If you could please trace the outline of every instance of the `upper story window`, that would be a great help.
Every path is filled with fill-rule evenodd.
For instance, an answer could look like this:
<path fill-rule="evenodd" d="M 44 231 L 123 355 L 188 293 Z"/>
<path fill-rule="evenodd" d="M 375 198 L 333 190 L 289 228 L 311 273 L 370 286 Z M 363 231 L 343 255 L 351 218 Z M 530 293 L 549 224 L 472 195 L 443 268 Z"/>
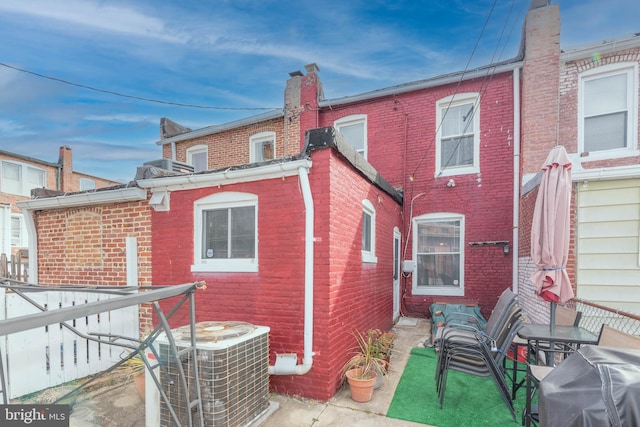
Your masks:
<path fill-rule="evenodd" d="M 464 231 L 464 216 L 450 213 L 425 214 L 413 219 L 413 248 L 417 263 L 417 267 L 413 277 L 413 293 L 417 295 L 441 295 L 460 296 L 464 295 L 464 267 L 463 253 Z"/>
<path fill-rule="evenodd" d="M 225 192 L 208 196 L 198 200 L 194 204 L 194 264 L 191 271 L 240 272 L 258 272 L 257 237 L 257 196 L 253 194 L 234 192 Z"/>
<path fill-rule="evenodd" d="M 595 160 L 633 155 L 637 155 L 637 139 L 638 63 L 631 64 L 627 63 L 602 66 L 585 72 L 580 75 L 579 90 L 579 124 L 578 128 L 579 152 L 583 154 L 582 161 Z"/>
<path fill-rule="evenodd" d="M 197 146 L 189 147 L 186 151 L 187 163 L 194 167 L 194 172 L 198 172 L 208 170 L 208 149 L 207 145 L 195 145 Z"/>
<path fill-rule="evenodd" d="M 479 130 L 480 115 L 478 94 L 472 93 L 458 94 L 442 99 L 437 103 L 436 116 L 436 122 L 438 127 L 436 149 L 436 176 L 445 176 L 476 173 L 480 172 L 479 161 L 479 149 L 480 145 Z"/>
<path fill-rule="evenodd" d="M 367 157 L 367 116 L 363 114 L 359 114 L 355 115 L 352 115 L 339 119 L 334 122 L 334 126 L 343 136 L 348 143 L 359 153 L 366 159 Z"/>
<path fill-rule="evenodd" d="M 250 137 L 250 162 L 260 162 L 275 159 L 275 139 L 276 135 L 275 132 L 261 132 Z"/>
<path fill-rule="evenodd" d="M 31 189 L 36 188 L 45 188 L 45 170 L 30 165 L 8 161 L 2 161 L 1 164 L 2 169 L 1 192 L 24 196 L 30 196 Z"/>
<path fill-rule="evenodd" d="M 377 258 L 375 254 L 375 236 L 376 214 L 373 204 L 368 200 L 363 200 L 362 229 L 362 261 L 374 263 L 377 262 Z"/>
<path fill-rule="evenodd" d="M 84 178 L 80 178 L 79 182 L 80 186 L 80 191 L 85 191 L 94 190 L 96 189 L 96 185 L 95 181 L 90 179 Z"/>

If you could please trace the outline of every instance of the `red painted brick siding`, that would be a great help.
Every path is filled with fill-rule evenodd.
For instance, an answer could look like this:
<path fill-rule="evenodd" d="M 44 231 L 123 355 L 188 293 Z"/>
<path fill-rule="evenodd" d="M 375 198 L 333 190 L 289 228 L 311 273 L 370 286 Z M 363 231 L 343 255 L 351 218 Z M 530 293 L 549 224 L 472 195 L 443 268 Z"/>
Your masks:
<path fill-rule="evenodd" d="M 500 293 L 512 283 L 512 257 L 503 255 L 501 246 L 483 247 L 469 247 L 468 242 L 512 240 L 513 184 L 513 92 L 512 73 L 508 72 L 487 78 L 447 85 L 350 105 L 338 106 L 321 110 L 319 118 L 320 126 L 332 126 L 334 120 L 354 114 L 366 114 L 368 122 L 368 160 L 380 174 L 394 186 L 405 189 L 404 223 L 401 229 L 404 244 L 412 217 L 428 213 L 451 212 L 465 215 L 465 297 L 445 297 L 446 300 L 477 300 L 486 314 L 490 313 Z M 435 166 L 436 105 L 438 101 L 455 93 L 481 93 L 480 110 L 480 174 L 473 174 L 434 178 Z M 403 303 L 405 314 L 428 316 L 428 306 L 436 299 L 442 301 L 443 297 L 412 295 L 411 278 L 403 283 L 406 293 Z M 412 243 L 409 235 L 408 250 L 404 259 L 412 259 Z M 453 189 L 446 186 L 450 177 L 457 183 Z M 421 193 L 426 194 L 416 199 L 411 213 L 411 199 Z"/>
<path fill-rule="evenodd" d="M 171 196 L 171 211 L 153 213 L 154 285 L 173 284 L 204 280 L 208 289 L 196 293 L 197 321 L 214 320 L 239 320 L 270 327 L 271 364 L 278 353 L 296 353 L 301 361 L 303 349 L 304 281 L 304 206 L 298 176 L 195 190 L 174 191 Z M 326 400 L 334 395 L 341 383 L 341 367 L 349 356 L 348 351 L 355 343 L 351 334 L 355 329 L 362 330 L 372 327 L 388 329 L 392 326 L 392 244 L 393 226 L 400 225 L 400 208 L 394 201 L 365 180 L 330 148 L 312 153 L 313 166 L 309 175 L 315 208 L 314 315 L 314 363 L 310 372 L 302 376 L 271 376 L 271 386 L 274 391 Z M 191 273 L 190 269 L 193 259 L 193 203 L 202 197 L 224 191 L 239 191 L 258 195 L 258 235 L 259 273 Z M 369 198 L 377 209 L 377 264 L 363 264 L 361 260 L 361 222 L 363 198 Z M 185 310 L 172 319 L 172 327 L 189 322 Z M 362 306 L 363 311 L 354 310 L 354 305 Z"/>

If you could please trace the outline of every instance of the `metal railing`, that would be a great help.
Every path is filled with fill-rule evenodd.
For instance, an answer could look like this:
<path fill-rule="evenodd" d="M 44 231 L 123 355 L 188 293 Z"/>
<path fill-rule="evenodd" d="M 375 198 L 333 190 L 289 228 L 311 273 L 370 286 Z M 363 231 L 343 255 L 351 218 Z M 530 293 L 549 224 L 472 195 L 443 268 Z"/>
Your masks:
<path fill-rule="evenodd" d="M 636 336 L 640 336 L 640 316 L 635 314 L 605 306 L 575 297 L 570 304 L 575 306 L 576 310 L 582 312 L 580 326 L 596 334 L 599 334 L 602 326 L 604 324 L 619 330 Z"/>

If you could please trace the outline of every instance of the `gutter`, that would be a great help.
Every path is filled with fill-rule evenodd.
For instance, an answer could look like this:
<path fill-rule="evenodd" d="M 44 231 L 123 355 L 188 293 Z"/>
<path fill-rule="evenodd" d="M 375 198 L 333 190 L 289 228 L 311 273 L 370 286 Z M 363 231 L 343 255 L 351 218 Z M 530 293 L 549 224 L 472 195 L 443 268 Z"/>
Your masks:
<path fill-rule="evenodd" d="M 313 323 L 314 263 L 314 212 L 313 201 L 308 176 L 308 167 L 299 166 L 298 170 L 305 208 L 305 278 L 304 317 L 304 351 L 302 364 L 297 364 L 297 356 L 295 353 L 289 354 L 277 354 L 275 364 L 268 367 L 268 373 L 271 375 L 303 375 L 309 372 L 312 366 L 314 354 L 312 350 L 313 342 Z"/>
<path fill-rule="evenodd" d="M 228 170 L 219 172 L 202 173 L 164 177 L 159 177 L 137 180 L 135 184 L 144 189 L 149 189 L 160 188 L 168 191 L 172 191 L 201 188 L 220 185 L 225 185 L 264 179 L 278 178 L 298 174 L 299 168 L 311 168 L 311 161 L 306 159 L 301 160 L 281 162 L 258 167 Z"/>
<path fill-rule="evenodd" d="M 50 197 L 21 201 L 16 203 L 19 208 L 25 210 L 46 210 L 51 209 L 84 206 L 94 204 L 102 204 L 116 202 L 138 201 L 147 199 L 146 189 L 134 187 L 118 189 L 88 192 Z"/>

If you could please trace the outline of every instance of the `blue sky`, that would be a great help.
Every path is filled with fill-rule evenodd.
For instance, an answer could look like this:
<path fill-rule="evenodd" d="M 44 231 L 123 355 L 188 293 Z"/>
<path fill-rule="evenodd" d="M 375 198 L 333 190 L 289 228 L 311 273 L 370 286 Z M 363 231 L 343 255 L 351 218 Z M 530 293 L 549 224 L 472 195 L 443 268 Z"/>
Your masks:
<path fill-rule="evenodd" d="M 124 182 L 134 179 L 136 168 L 145 161 L 160 158 L 159 121 L 164 116 L 193 129 L 223 123 L 263 112 L 268 108 L 282 108 L 284 86 L 289 73 L 314 62 L 318 64 L 326 98 L 336 98 L 462 70 L 514 57 L 520 43 L 523 19 L 529 0 L 408 1 L 356 0 L 295 1 L 277 0 L 63 0 L 0 0 L 0 35 L 2 41 L 0 75 L 0 149 L 56 163 L 60 146 L 69 145 L 73 151 L 75 170 Z M 640 3 L 636 0 L 560 0 L 562 33 L 562 46 L 569 47 L 640 31 Z M 133 97 L 206 107 L 193 108 L 143 101 Z M 20 71 L 16 68 L 100 90 L 92 90 Z"/>

